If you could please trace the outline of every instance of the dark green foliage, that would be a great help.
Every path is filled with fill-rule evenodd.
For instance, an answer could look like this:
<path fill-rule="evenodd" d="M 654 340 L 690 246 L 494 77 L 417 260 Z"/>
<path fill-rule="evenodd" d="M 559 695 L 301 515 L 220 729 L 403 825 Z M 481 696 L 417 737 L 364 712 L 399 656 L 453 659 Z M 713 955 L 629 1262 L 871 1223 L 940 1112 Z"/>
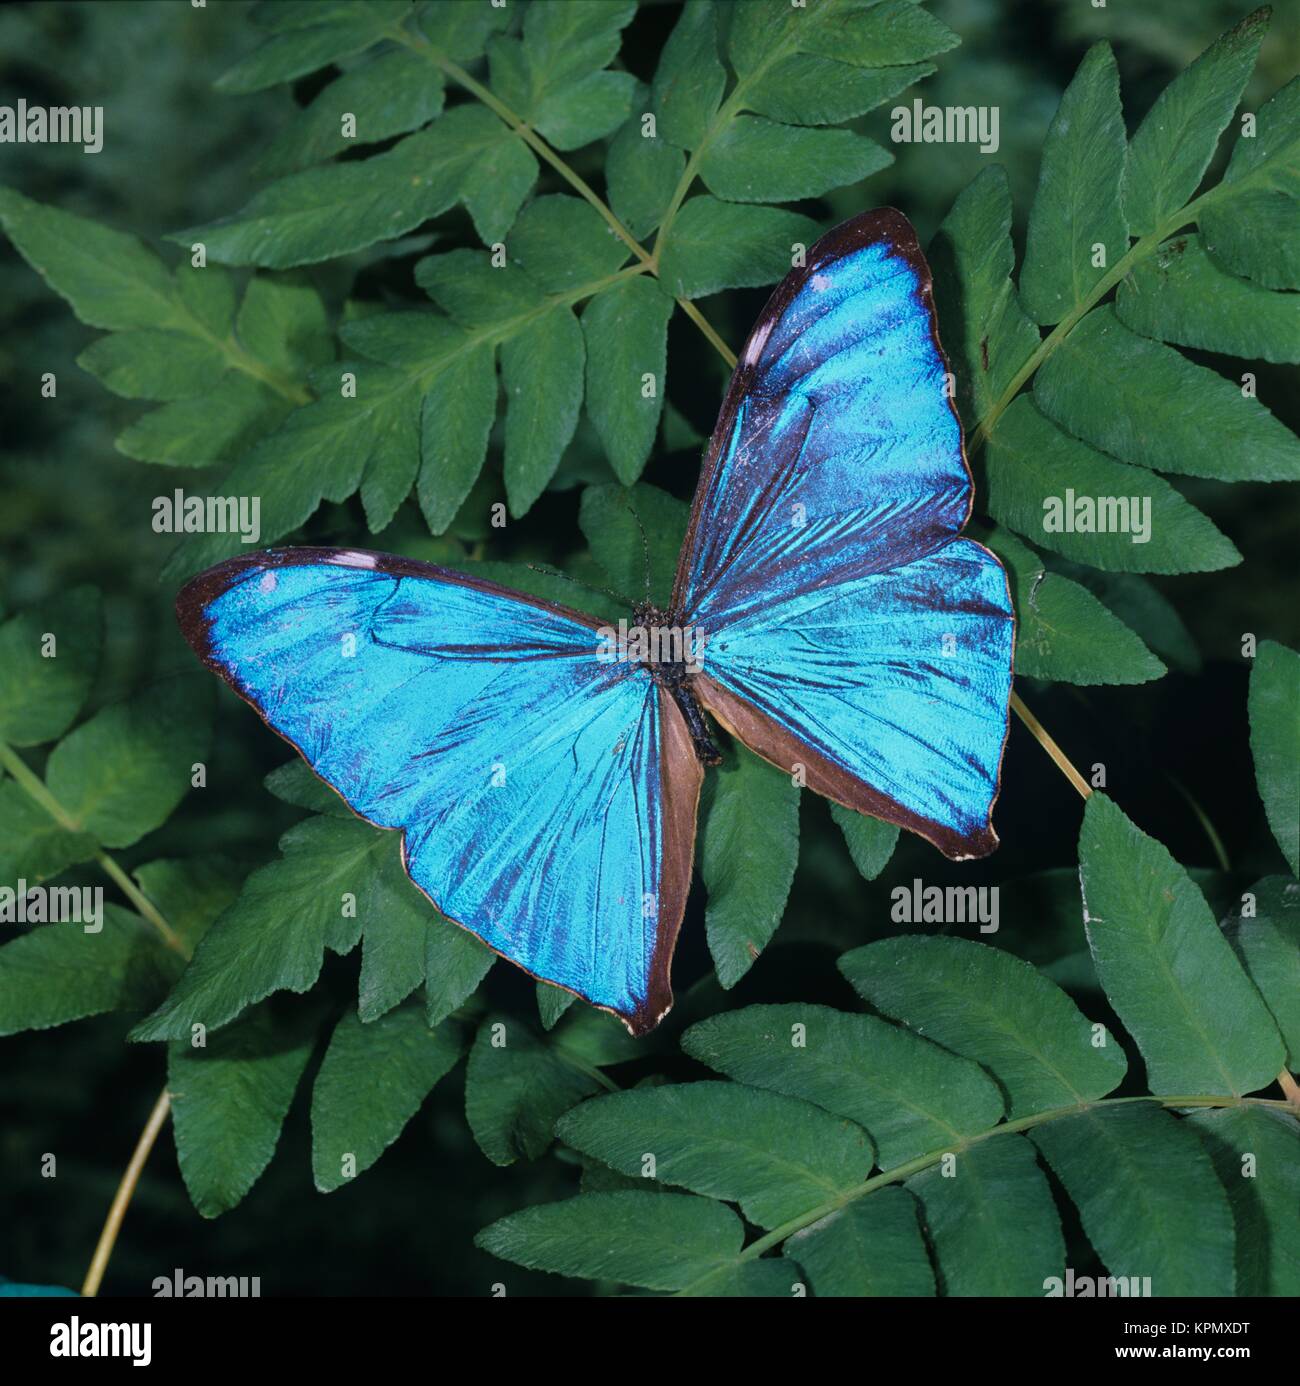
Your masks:
<path fill-rule="evenodd" d="M 1153 1294 L 1297 1294 L 1297 1117 L 1270 1085 L 1300 1057 L 1300 870 L 1300 665 L 1261 589 L 1284 487 L 1300 477 L 1295 411 L 1272 364 L 1300 362 L 1300 86 L 1268 69 L 1267 11 L 1246 17 L 1158 93 L 1127 62 L 1125 18 L 1085 55 L 1031 164 L 1015 139 L 952 199 L 959 150 L 888 147 L 888 102 L 1006 85 L 1047 117 L 1042 79 L 959 39 L 962 7 L 861 0 L 481 3 L 321 0 L 186 14 L 221 94 L 171 94 L 173 115 L 198 143 L 184 176 L 150 178 L 158 113 L 83 164 L 21 162 L 0 195 L 0 224 L 17 253 L 2 282 L 30 330 L 0 363 L 59 378 L 18 441 L 0 626 L 0 884 L 106 888 L 102 927 L 0 924 L 0 1031 L 11 1045 L 66 1043 L 98 1090 L 125 1034 L 170 1092 L 179 1173 L 194 1209 L 244 1229 L 297 1189 L 364 1213 L 390 1200 L 392 1225 L 454 1264 L 455 1289 L 548 1287 L 514 1267 L 655 1292 L 737 1296 L 1042 1295 L 1067 1266 L 1151 1279 Z M 702 449 L 737 350 L 764 296 L 827 226 L 889 200 L 927 232 L 942 336 L 978 485 L 972 534 L 1003 560 L 1018 617 L 1018 684 L 1048 721 L 1083 707 L 1069 750 L 1095 779 L 1073 862 L 1077 801 L 1009 756 L 1003 857 L 943 881 L 1005 881 L 1003 932 L 981 942 L 891 918 L 893 892 L 946 869 L 929 849 L 878 820 L 808 802 L 791 778 L 729 740 L 706 784 L 674 1014 L 643 1042 L 558 987 L 532 983 L 439 913 L 403 874 L 396 837 L 361 821 L 233 699 L 221 697 L 171 631 L 170 599 L 181 579 L 246 547 L 237 533 L 156 534 L 147 525 L 152 491 L 259 497 L 259 541 L 373 546 L 454 566 L 614 621 L 645 596 L 667 605 Z M 1249 667 L 1195 738 L 1239 756 L 1237 799 L 1150 798 L 1169 772 L 1132 748 L 1158 739 L 1224 650 Z M 1149 537 L 1046 524 L 1065 492 L 1148 503 Z M 163 20 L 127 3 L 86 14 L 99 81 L 109 9 L 143 52 L 178 48 Z M 79 46 L 3 16 L 0 33 L 53 80 Z M 1192 870 L 1186 823 L 1234 836 L 1232 869 Z M 417 1148 L 415 1181 L 355 1177 Z M 149 1192 L 179 1222 L 184 1199 L 171 1168 Z M 72 1271 L 7 1265 L 23 1281 L 69 1280 Z"/>
<path fill-rule="evenodd" d="M 711 1223 L 699 1202 L 651 1203 L 663 1195 L 627 1193 L 617 1208 L 639 1211 L 617 1259 L 588 1197 L 513 1214 L 484 1231 L 480 1244 L 526 1267 L 701 1294 L 776 1246 L 805 1270 L 816 1294 L 1021 1294 L 1047 1294 L 1066 1268 L 1060 1216 L 1034 1150 L 1041 1154 L 1076 1207 L 1089 1240 L 1111 1276 L 1149 1278 L 1153 1294 L 1287 1293 L 1295 1274 L 1284 1243 L 1295 1221 L 1290 1188 L 1299 1126 L 1269 1101 L 1179 1117 L 1174 1110 L 1235 1103 L 1234 1091 L 1264 1088 L 1282 1061 L 1277 1030 L 1236 961 L 1212 923 L 1161 926 L 1207 951 L 1201 962 L 1153 959 L 1145 932 L 1088 914 L 1090 945 L 1110 1000 L 1131 1025 L 1155 1085 L 1182 1080 L 1177 1098 L 1108 1098 L 1127 1067 L 1114 1035 L 1087 1021 L 1063 991 L 1030 965 L 989 946 L 957 939 L 902 936 L 845 955 L 840 967 L 876 1007 L 902 1025 L 810 1005 L 754 1006 L 696 1025 L 682 1039 L 687 1052 L 735 1080 L 658 1087 L 583 1101 L 556 1124 L 558 1138 L 619 1171 L 737 1204 L 748 1220 L 772 1232 L 741 1249 L 728 1222 Z M 1097 795 L 1096 845 L 1085 839 L 1085 891 L 1113 890 L 1160 867 L 1127 860 L 1132 828 Z M 1174 1040 L 1191 1052 L 1225 993 L 1232 994 L 1233 1033 L 1215 1038 L 1212 1067 L 1198 1067 L 1194 1052 L 1172 1068 L 1161 1047 Z M 680 1208 L 684 1235 L 700 1239 L 688 1273 L 649 1237 L 649 1212 Z M 1248 1191 L 1234 1189 L 1232 1157 L 1207 1158 L 1242 1135 L 1247 1121 L 1257 1123 L 1263 1169 Z M 1197 978 L 1197 992 L 1171 982 L 1174 971 Z M 1238 1236 L 1278 1249 L 1256 1257 Z"/>

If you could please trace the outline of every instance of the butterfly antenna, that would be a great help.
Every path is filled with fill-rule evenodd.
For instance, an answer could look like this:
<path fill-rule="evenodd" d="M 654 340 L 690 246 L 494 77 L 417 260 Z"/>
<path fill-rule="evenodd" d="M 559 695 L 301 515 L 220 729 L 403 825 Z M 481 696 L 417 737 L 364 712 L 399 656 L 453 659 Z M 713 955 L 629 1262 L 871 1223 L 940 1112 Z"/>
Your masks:
<path fill-rule="evenodd" d="M 651 579 L 649 545 L 647 535 L 638 513 L 631 500 L 627 498 L 627 505 L 640 533 L 643 547 L 644 593 L 645 602 L 649 605 L 651 598 Z"/>
<path fill-rule="evenodd" d="M 598 591 L 621 605 L 630 607 L 634 605 L 624 594 L 618 593 L 607 588 L 595 586 L 575 578 L 561 570 L 540 565 L 529 562 L 524 565 L 532 570 L 550 577 L 557 577 L 591 591 Z"/>

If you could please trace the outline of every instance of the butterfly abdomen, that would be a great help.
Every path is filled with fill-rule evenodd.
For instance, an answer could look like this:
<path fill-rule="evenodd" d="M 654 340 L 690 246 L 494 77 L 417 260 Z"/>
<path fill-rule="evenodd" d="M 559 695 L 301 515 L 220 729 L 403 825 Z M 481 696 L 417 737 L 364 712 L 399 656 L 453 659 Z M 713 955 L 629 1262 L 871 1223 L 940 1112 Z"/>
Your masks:
<path fill-rule="evenodd" d="M 679 683 L 668 683 L 668 687 L 687 724 L 698 759 L 705 765 L 717 765 L 721 763 L 722 757 L 714 741 L 700 705 L 686 680 Z"/>

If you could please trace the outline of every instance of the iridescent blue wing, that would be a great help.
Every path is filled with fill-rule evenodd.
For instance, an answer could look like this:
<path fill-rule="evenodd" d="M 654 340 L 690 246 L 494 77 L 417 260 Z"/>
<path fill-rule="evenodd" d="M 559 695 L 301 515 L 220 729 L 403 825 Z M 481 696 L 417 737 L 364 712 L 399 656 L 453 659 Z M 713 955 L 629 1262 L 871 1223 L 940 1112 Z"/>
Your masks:
<path fill-rule="evenodd" d="M 983 855 L 997 846 L 990 820 L 1007 728 L 1015 621 L 1004 572 L 989 551 L 958 536 L 969 515 L 973 490 L 935 321 L 930 274 L 907 219 L 887 208 L 850 220 L 809 248 L 806 263 L 779 285 L 744 347 L 705 461 L 674 593 L 674 609 L 705 638 L 704 672 L 692 685 L 718 718 L 761 755 L 786 769 L 802 765 L 808 785 L 836 801 L 919 832 L 952 857 Z"/>
<path fill-rule="evenodd" d="M 238 557 L 197 577 L 176 602 L 183 631 L 206 664 L 230 684 L 362 818 L 403 833 L 403 861 L 413 881 L 443 913 L 529 972 L 619 1015 L 636 1034 L 652 1028 L 672 1004 L 668 968 L 687 893 L 700 773 L 681 714 L 640 666 L 599 661 L 598 621 L 432 565 L 356 550 L 286 549 Z"/>

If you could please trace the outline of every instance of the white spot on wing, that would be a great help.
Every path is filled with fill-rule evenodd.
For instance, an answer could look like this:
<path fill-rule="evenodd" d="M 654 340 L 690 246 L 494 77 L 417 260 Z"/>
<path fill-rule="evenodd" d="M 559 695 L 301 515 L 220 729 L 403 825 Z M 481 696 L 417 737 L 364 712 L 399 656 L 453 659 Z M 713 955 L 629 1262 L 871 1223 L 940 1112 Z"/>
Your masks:
<path fill-rule="evenodd" d="M 744 364 L 749 365 L 755 364 L 759 358 L 774 325 L 774 320 L 770 319 L 764 325 L 753 334 L 745 350 L 744 359 Z"/>
<path fill-rule="evenodd" d="M 338 554 L 333 561 L 341 565 L 359 568 L 373 569 L 376 565 L 375 555 L 354 551 L 345 551 Z"/>
<path fill-rule="evenodd" d="M 260 579 L 259 588 L 261 592 L 268 593 L 275 590 L 278 580 L 275 571 L 266 571 Z"/>

